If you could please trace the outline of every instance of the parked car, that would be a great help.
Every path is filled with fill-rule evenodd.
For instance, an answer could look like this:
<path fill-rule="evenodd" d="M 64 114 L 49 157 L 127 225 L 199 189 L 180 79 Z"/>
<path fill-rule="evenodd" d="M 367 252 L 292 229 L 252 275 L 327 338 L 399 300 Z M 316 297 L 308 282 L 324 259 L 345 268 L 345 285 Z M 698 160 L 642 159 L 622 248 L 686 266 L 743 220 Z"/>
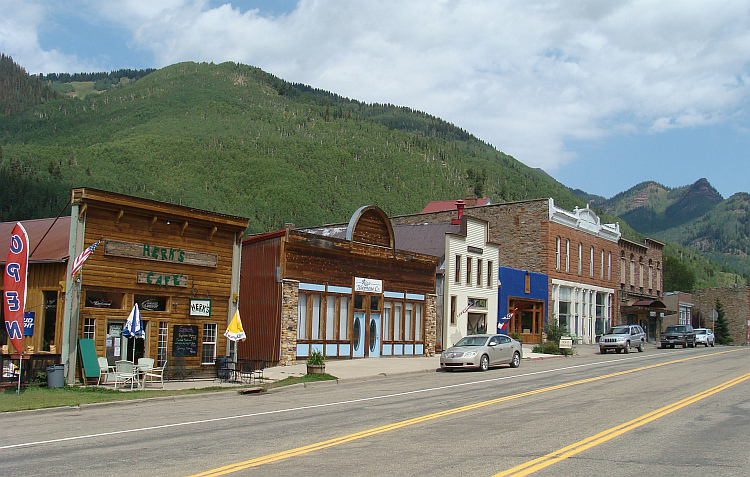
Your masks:
<path fill-rule="evenodd" d="M 696 341 L 696 335 L 692 325 L 669 325 L 661 335 L 661 339 L 660 348 L 665 348 L 668 346 L 673 348 L 677 345 L 682 345 L 683 348 L 688 347 L 695 347 Z"/>
<path fill-rule="evenodd" d="M 482 371 L 489 369 L 489 367 L 508 363 L 512 368 L 519 367 L 523 354 L 521 343 L 506 335 L 486 334 L 470 335 L 463 338 L 453 346 L 442 352 L 440 356 L 440 367 L 445 370 L 476 368 Z"/>
<path fill-rule="evenodd" d="M 623 351 L 628 354 L 631 347 L 636 347 L 640 353 L 644 350 L 646 337 L 645 333 L 641 326 L 637 325 L 621 325 L 613 327 L 605 334 L 600 337 L 599 342 L 600 353 L 605 354 L 611 349 L 619 353 Z"/>
<path fill-rule="evenodd" d="M 706 347 L 710 346 L 714 348 L 715 342 L 715 335 L 711 329 L 703 328 L 695 328 L 695 345 L 702 344 Z"/>

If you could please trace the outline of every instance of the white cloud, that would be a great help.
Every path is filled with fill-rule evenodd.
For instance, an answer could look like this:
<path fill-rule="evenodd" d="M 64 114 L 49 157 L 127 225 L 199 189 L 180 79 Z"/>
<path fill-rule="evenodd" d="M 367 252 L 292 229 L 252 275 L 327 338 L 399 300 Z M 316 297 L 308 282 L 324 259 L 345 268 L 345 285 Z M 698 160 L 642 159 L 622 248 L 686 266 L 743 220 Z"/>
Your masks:
<path fill-rule="evenodd" d="M 567 140 L 594 139 L 627 132 L 652 132 L 711 124 L 734 117 L 747 105 L 750 56 L 750 1 L 727 2 L 678 0 L 656 2 L 641 0 L 559 2 L 524 0 L 487 1 L 383 0 L 376 1 L 302 0 L 293 12 L 273 18 L 260 11 L 202 0 L 121 0 L 114 9 L 112 2 L 81 0 L 89 11 L 132 32 L 132 47 L 152 52 L 160 67 L 180 61 L 234 61 L 254 65 L 289 81 L 301 82 L 368 102 L 385 102 L 409 106 L 442 117 L 532 166 L 553 171 L 576 157 L 564 146 Z M 46 71 L 75 71 L 76 58 L 40 50 L 34 36 L 22 38 L 20 24 L 37 31 L 44 19 L 37 3 L 26 4 L 29 12 L 14 25 L 0 19 L 0 32 L 12 31 L 16 47 L 33 64 L 58 62 Z M 3 39 L 2 48 L 7 51 L 9 43 Z"/>

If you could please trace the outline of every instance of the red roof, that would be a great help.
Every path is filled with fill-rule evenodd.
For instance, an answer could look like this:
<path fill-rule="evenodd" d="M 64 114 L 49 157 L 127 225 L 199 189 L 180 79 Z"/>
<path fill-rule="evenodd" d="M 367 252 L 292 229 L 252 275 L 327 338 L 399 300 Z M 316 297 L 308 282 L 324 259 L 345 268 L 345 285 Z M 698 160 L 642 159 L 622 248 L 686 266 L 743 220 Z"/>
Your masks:
<path fill-rule="evenodd" d="M 29 241 L 29 263 L 42 262 L 62 262 L 68 259 L 71 216 L 64 216 L 57 219 L 50 218 L 20 221 L 26 231 Z M 2 222 L 0 226 L 0 263 L 5 263 L 10 245 L 10 236 L 16 222 Z"/>
<path fill-rule="evenodd" d="M 445 201 L 433 201 L 428 204 L 420 213 L 428 213 L 453 210 L 456 210 L 456 204 L 457 200 L 447 200 Z M 490 198 L 482 198 L 477 200 L 477 206 L 482 206 L 491 204 Z"/>

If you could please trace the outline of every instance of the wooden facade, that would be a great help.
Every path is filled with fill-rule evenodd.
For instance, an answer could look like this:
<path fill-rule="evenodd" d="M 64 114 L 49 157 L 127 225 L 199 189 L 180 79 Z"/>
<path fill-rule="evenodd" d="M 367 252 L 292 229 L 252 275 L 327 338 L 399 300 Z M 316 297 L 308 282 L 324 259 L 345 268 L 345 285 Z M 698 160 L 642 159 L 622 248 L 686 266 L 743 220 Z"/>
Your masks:
<path fill-rule="evenodd" d="M 246 219 L 160 202 L 91 189 L 75 189 L 72 193 L 72 222 L 70 232 L 70 257 L 77 256 L 87 247 L 101 239 L 101 243 L 89 257 L 79 275 L 71 279 L 68 268 L 63 353 L 68 383 L 74 382 L 78 337 L 95 340 L 97 356 L 107 356 L 110 364 L 119 359 L 136 360 L 140 357 L 152 357 L 161 365 L 178 361 L 190 370 L 213 364 L 215 357 L 226 353 L 226 342 L 223 333 L 236 308 L 239 278 L 239 245 L 247 223 Z M 147 338 L 129 340 L 121 335 L 122 328 L 135 302 L 139 305 Z"/>
<path fill-rule="evenodd" d="M 249 339 L 239 345 L 238 354 L 241 358 L 292 364 L 317 349 L 330 357 L 350 358 L 390 355 L 434 353 L 434 302 L 436 257 L 397 250 L 394 245 L 393 231 L 386 215 L 378 207 L 368 206 L 356 211 L 348 225 L 331 226 L 302 230 L 289 229 L 249 238 L 243 241 L 242 256 L 240 310 Z"/>

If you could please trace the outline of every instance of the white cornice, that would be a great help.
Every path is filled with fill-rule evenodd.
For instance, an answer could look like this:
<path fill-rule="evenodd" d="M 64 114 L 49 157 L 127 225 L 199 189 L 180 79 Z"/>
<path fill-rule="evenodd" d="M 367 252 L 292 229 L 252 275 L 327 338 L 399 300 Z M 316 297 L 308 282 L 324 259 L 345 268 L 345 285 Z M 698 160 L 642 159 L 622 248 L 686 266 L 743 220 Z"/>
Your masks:
<path fill-rule="evenodd" d="M 599 216 L 592 211 L 588 206 L 584 209 L 576 208 L 572 211 L 565 210 L 554 205 L 554 199 L 549 198 L 549 220 L 553 222 L 585 232 L 615 243 L 620 239 L 621 235 L 619 223 L 609 224 L 602 224 Z"/>

